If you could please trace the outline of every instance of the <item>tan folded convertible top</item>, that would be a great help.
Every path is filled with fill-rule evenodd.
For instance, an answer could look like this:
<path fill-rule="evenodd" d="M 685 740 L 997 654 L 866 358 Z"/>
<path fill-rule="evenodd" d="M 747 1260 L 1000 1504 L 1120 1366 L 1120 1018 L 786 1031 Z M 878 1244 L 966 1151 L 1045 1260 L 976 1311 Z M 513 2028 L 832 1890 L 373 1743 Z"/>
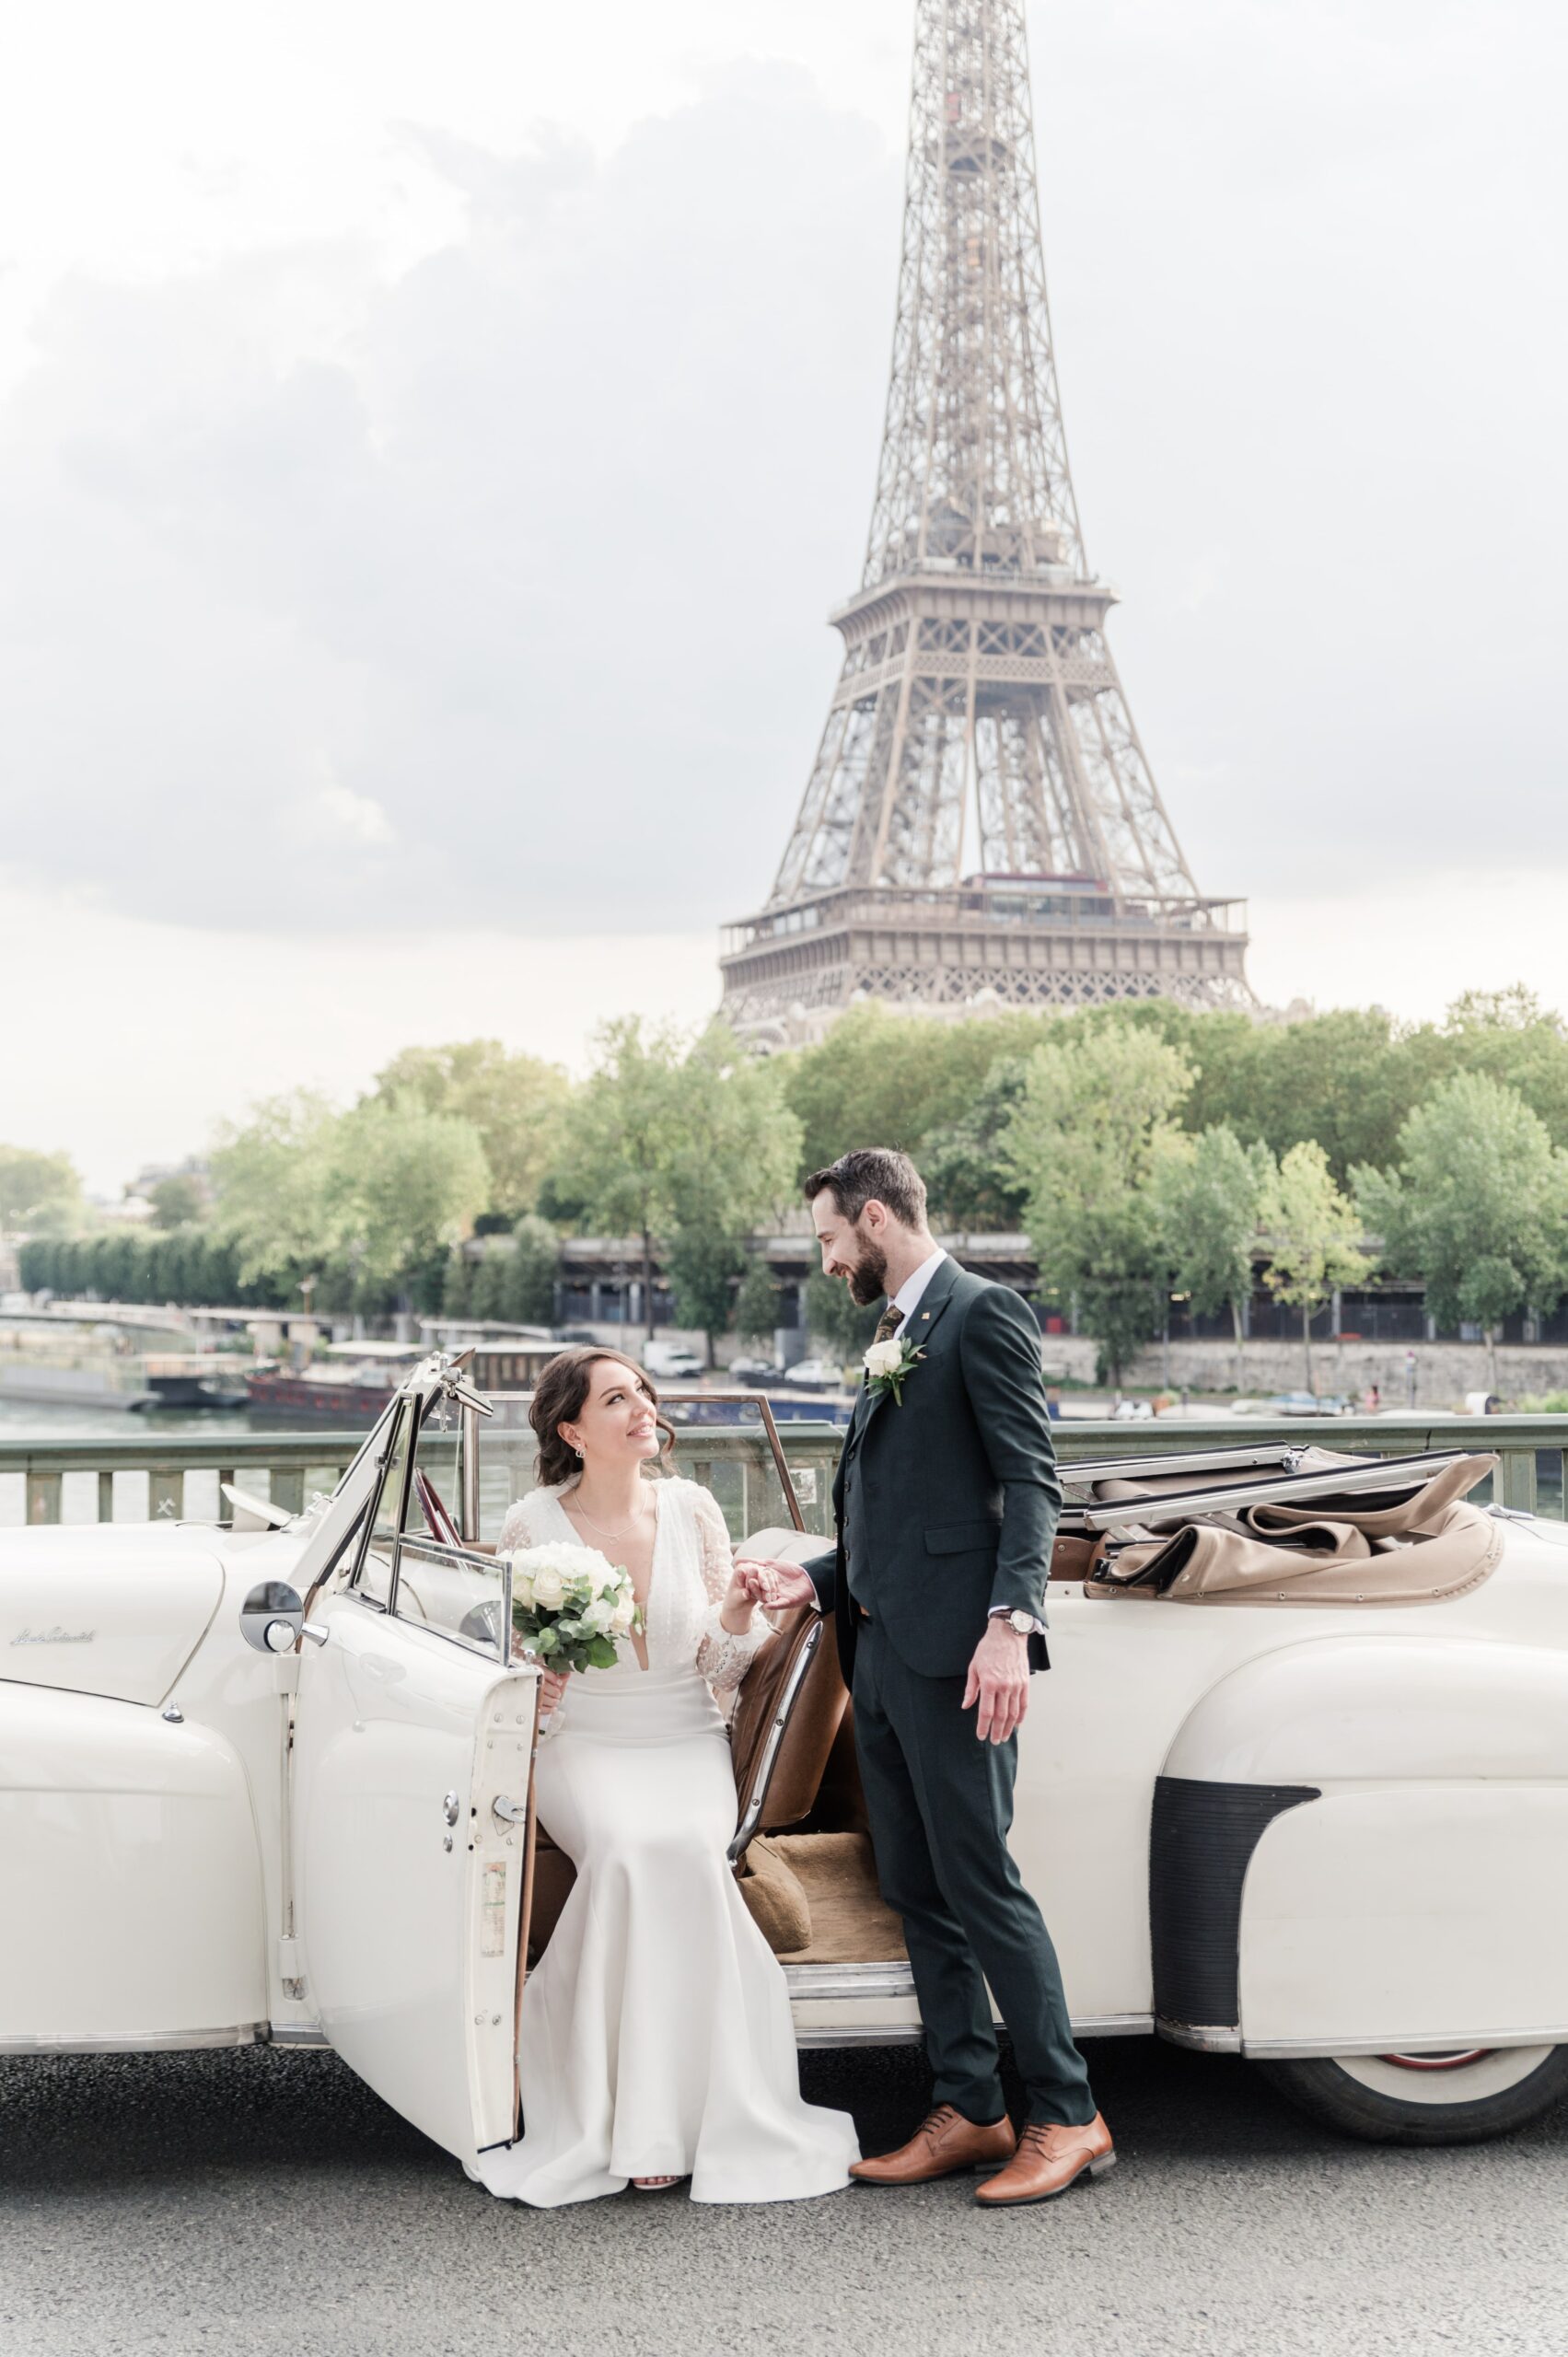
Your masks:
<path fill-rule="evenodd" d="M 1365 1459 L 1339 1459 L 1338 1465 L 1355 1465 L 1363 1478 L 1356 1487 L 1333 1494 L 1334 1460 L 1313 1466 L 1301 1504 L 1271 1502 L 1205 1507 L 1180 1519 L 1172 1512 L 1130 1515 L 1119 1527 L 1113 1552 L 1084 1584 L 1086 1596 L 1159 1597 L 1186 1603 L 1323 1606 L 1423 1604 L 1455 1597 L 1480 1585 L 1495 1566 L 1504 1544 L 1504 1525 L 1466 1502 L 1467 1493 L 1494 1469 L 1498 1460 L 1491 1454 L 1453 1457 L 1421 1480 L 1400 1486 L 1392 1471 L 1386 1489 L 1365 1488 Z M 1155 1485 L 1127 1481 L 1123 1494 L 1148 1501 Z"/>

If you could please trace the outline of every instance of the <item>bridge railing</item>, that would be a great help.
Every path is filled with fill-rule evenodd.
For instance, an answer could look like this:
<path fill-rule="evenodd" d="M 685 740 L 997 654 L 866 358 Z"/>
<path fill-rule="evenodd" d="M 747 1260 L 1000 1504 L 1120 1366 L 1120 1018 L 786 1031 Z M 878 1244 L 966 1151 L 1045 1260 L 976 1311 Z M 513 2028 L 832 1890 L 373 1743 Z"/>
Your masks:
<path fill-rule="evenodd" d="M 296 1511 L 316 1489 L 330 1492 L 361 1444 L 362 1433 L 275 1434 L 227 1432 L 215 1434 L 134 1434 L 67 1440 L 0 1439 L 0 1525 L 228 1518 L 218 1485 L 226 1480 Z M 1501 1457 L 1497 1476 L 1474 1495 L 1516 1509 L 1563 1517 L 1563 1460 L 1568 1443 L 1568 1416 L 1434 1416 L 1418 1421 L 1370 1418 L 1067 1421 L 1053 1427 L 1061 1459 L 1241 1446 L 1276 1440 L 1390 1457 L 1445 1447 L 1495 1453 Z M 780 1516 L 781 1504 L 756 1431 L 692 1425 L 678 1435 L 679 1469 L 717 1491 L 737 1529 Z M 828 1528 L 830 1489 L 841 1435 L 830 1426 L 791 1422 L 781 1427 L 781 1438 L 809 1528 Z M 528 1485 L 529 1469 L 519 1462 L 508 1468 L 517 1491 Z"/>

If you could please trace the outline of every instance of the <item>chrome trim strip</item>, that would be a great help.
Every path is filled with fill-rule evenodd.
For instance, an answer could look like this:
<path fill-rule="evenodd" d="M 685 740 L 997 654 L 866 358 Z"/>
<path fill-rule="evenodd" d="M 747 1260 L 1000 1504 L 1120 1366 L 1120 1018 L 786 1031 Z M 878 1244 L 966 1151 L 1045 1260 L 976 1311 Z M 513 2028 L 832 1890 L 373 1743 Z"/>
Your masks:
<path fill-rule="evenodd" d="M 273 2046 L 304 2050 L 331 2050 L 331 2043 L 319 2024 L 274 2024 L 267 2027 L 265 2041 Z"/>
<path fill-rule="evenodd" d="M 732 1866 L 740 1859 L 758 1828 L 776 1761 L 776 1758 L 805 1678 L 822 1641 L 825 1623 L 819 1615 L 807 1629 L 785 1689 L 781 1696 L 757 1771 L 747 1809 L 726 1850 L 726 1859 Z"/>
<path fill-rule="evenodd" d="M 1166 2041 L 1189 2050 L 1204 2053 L 1238 2053 L 1243 2049 L 1239 2028 L 1225 2026 L 1195 2026 L 1169 2022 L 1156 2017 L 1154 2024 L 1155 2034 Z"/>
<path fill-rule="evenodd" d="M 123 2037 L 77 2036 L 0 2037 L 0 2053 L 17 2056 L 80 2053 L 130 2053 L 244 2047 L 265 2039 L 266 2024 L 253 2023 L 219 2029 L 198 2029 Z"/>
<path fill-rule="evenodd" d="M 1304 2042 L 1285 2039 L 1242 2041 L 1240 2049 L 1249 2060 L 1332 2058 L 1342 2055 L 1416 2054 L 1477 2048 L 1493 2049 L 1568 2043 L 1568 2026 L 1473 2033 L 1469 2030 L 1442 2038 L 1427 2036 L 1413 2038 L 1391 2033 L 1376 2038 L 1322 2040 Z"/>
<path fill-rule="evenodd" d="M 913 1973 L 907 1963 L 887 1961 L 863 1964 L 786 1965 L 783 1968 L 790 1998 L 818 2001 L 851 2001 L 901 2000 L 914 1996 Z"/>
<path fill-rule="evenodd" d="M 1275 1443 L 1233 1448 L 1222 1448 L 1146 1456 L 1132 1451 L 1118 1457 L 1059 1459 L 1059 1470 L 1064 1488 L 1071 1489 L 1085 1482 L 1114 1478 L 1134 1480 L 1143 1476 L 1164 1476 L 1191 1471 L 1201 1473 L 1256 1466 L 1285 1466 L 1293 1456 L 1299 1456 L 1306 1443 Z"/>
<path fill-rule="evenodd" d="M 925 2038 L 923 2023 L 873 2023 L 839 2025 L 817 2023 L 796 2026 L 796 2044 L 799 2049 L 852 2048 L 918 2043 Z M 1074 2037 L 1153 2034 L 1155 2025 L 1150 2015 L 1127 2014 L 1073 2022 Z M 784 1968 L 788 1971 L 813 1968 Z M 1005 2025 L 996 2025 L 1005 2035 Z"/>
<path fill-rule="evenodd" d="M 924 2037 L 923 2024 L 796 2029 L 796 2046 L 801 2049 L 866 2048 L 922 2043 Z"/>

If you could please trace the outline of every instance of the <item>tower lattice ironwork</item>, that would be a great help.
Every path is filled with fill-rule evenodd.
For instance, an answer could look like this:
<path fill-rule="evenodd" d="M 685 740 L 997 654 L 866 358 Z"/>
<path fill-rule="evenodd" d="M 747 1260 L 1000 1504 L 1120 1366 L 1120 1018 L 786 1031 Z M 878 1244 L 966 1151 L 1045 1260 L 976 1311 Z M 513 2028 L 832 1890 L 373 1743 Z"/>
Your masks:
<path fill-rule="evenodd" d="M 864 997 L 942 1015 L 1167 994 L 1196 1005 L 1248 1002 L 1239 904 L 1199 894 L 1134 726 L 1105 634 L 1114 591 L 1088 567 L 1067 458 L 1044 273 L 1023 0 L 919 0 L 898 309 L 883 440 L 862 586 L 832 617 L 846 648 L 822 741 L 766 909 L 731 932 L 723 959 L 726 1016 L 761 1045 L 815 1037 L 846 1004 Z"/>

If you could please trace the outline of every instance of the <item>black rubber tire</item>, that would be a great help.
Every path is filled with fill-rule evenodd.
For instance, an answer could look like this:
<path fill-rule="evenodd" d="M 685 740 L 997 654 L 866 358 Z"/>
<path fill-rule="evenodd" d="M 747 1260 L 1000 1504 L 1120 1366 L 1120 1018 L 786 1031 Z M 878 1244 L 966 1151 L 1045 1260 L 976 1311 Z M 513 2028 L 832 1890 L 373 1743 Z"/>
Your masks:
<path fill-rule="evenodd" d="M 1506 2090 L 1471 2101 L 1447 2104 L 1405 2103 L 1364 2085 L 1330 2057 L 1253 2064 L 1295 2107 L 1341 2132 L 1365 2141 L 1423 2146 L 1481 2142 L 1508 2134 L 1534 2120 L 1568 2095 L 1568 2045 L 1558 2045 L 1526 2076 Z"/>

